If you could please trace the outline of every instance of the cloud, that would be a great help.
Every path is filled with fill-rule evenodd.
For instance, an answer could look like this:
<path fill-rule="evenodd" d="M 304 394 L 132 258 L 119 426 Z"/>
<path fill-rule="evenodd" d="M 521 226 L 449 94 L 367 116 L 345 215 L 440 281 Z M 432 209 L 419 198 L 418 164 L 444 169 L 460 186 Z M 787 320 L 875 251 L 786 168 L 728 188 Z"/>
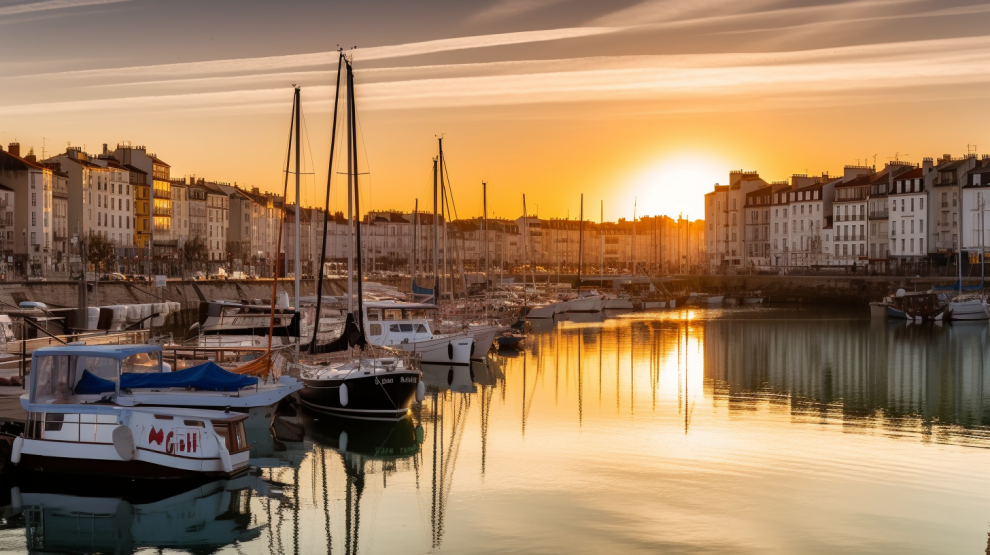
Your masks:
<path fill-rule="evenodd" d="M 21 4 L 6 6 L 0 6 L 0 17 L 36 12 L 107 4 L 125 2 L 130 0 L 48 0 L 44 1 L 27 4 Z"/>
<path fill-rule="evenodd" d="M 568 0 L 501 0 L 493 4 L 480 11 L 468 18 L 468 22 L 483 22 L 514 17 L 533 11 L 546 8 L 566 1 Z"/>
<path fill-rule="evenodd" d="M 380 80 L 359 81 L 358 104 L 361 110 L 381 110 L 444 107 L 635 100 L 661 101 L 679 99 L 703 104 L 705 99 L 739 97 L 741 107 L 749 100 L 801 96 L 823 98 L 831 94 L 849 94 L 867 91 L 897 89 L 899 97 L 937 82 L 943 90 L 958 85 L 990 82 L 990 75 L 975 69 L 990 64 L 990 36 L 835 48 L 777 53 L 737 53 L 671 56 L 640 56 L 475 64 L 466 64 L 461 75 L 448 71 L 441 77 L 415 77 L 401 68 L 401 79 L 390 78 L 386 70 L 377 70 Z M 290 104 L 291 90 L 286 87 L 245 90 L 172 94 L 15 105 L 0 107 L 0 115 L 18 115 L 111 109 L 136 111 L 213 109 L 252 111 L 261 107 L 265 109 Z M 325 109 L 332 94 L 332 86 L 306 86 L 309 110 Z M 926 89 L 925 95 L 938 95 L 938 89 Z M 496 68 L 487 75 L 481 70 Z"/>
<path fill-rule="evenodd" d="M 334 65 L 339 54 L 335 51 L 318 53 L 166 64 L 147 66 L 81 70 L 35 75 L 28 75 L 22 77 L 107 77 L 126 76 L 130 78 L 153 76 L 182 77 L 206 74 L 276 71 L 294 68 Z M 579 27 L 462 37 L 386 46 L 359 48 L 353 51 L 356 60 L 365 61 L 404 57 L 433 53 L 576 38 L 612 33 L 622 29 L 599 27 Z"/>

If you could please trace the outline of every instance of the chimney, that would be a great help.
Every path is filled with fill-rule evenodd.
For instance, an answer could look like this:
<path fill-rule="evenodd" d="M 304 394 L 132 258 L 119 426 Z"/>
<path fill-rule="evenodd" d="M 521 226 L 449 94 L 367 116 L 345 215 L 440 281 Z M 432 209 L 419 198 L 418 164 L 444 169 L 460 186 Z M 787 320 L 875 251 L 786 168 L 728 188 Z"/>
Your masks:
<path fill-rule="evenodd" d="M 107 143 L 103 143 L 103 154 L 106 155 L 109 153 L 108 149 L 108 145 Z"/>
<path fill-rule="evenodd" d="M 922 164 L 923 176 L 929 173 L 933 170 L 934 166 L 934 162 L 933 158 L 929 157 L 925 157 Z"/>
<path fill-rule="evenodd" d="M 260 191 L 258 187 L 253 187 L 251 190 L 252 193 L 256 195 L 260 194 Z"/>
<path fill-rule="evenodd" d="M 35 156 L 33 148 L 31 148 L 28 153 L 24 158 L 26 160 L 30 162 L 36 163 L 37 158 Z"/>
<path fill-rule="evenodd" d="M 20 147 L 19 143 L 15 142 L 10 142 L 8 149 L 11 155 L 19 157 L 20 155 Z"/>

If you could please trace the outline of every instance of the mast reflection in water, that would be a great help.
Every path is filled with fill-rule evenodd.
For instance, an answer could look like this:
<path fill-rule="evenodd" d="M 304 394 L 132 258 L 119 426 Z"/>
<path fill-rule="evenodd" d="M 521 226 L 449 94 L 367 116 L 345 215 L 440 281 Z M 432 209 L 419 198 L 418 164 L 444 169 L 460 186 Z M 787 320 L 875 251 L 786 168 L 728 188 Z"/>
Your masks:
<path fill-rule="evenodd" d="M 463 367 L 423 366 L 428 395 L 406 419 L 394 422 L 348 420 L 300 412 L 304 441 L 254 438 L 256 463 L 266 465 L 247 490 L 240 485 L 209 486 L 199 493 L 178 493 L 165 512 L 193 532 L 168 532 L 174 550 L 280 554 L 317 553 L 647 553 L 670 552 L 739 553 L 982 553 L 986 548 L 990 508 L 990 424 L 986 409 L 988 327 L 985 323 L 959 325 L 870 322 L 862 312 L 824 309 L 741 308 L 721 310 L 682 310 L 546 324 L 526 338 L 526 349 Z M 0 548 L 9 551 L 42 548 L 84 552 L 137 550 L 150 542 L 135 522 L 154 522 L 156 510 L 135 500 L 92 503 L 93 520 L 120 540 L 113 544 L 75 530 L 54 540 L 48 533 L 64 515 L 65 501 L 37 503 L 21 494 L 19 514 L 8 502 L 6 528 L 0 527 Z"/>

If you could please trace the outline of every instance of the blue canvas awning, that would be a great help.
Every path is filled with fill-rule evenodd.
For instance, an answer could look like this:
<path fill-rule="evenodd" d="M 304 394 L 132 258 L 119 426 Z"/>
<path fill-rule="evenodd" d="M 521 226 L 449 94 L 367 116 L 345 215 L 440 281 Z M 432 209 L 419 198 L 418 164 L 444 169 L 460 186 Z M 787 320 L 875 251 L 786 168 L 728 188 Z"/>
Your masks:
<path fill-rule="evenodd" d="M 257 385 L 257 377 L 245 376 L 230 372 L 211 362 L 206 363 L 180 371 L 161 373 L 122 373 L 121 378 L 121 389 L 184 388 L 212 391 L 236 391 L 244 387 Z M 76 394 L 88 395 L 110 393 L 117 389 L 114 381 L 101 378 L 86 370 L 74 388 Z"/>
<path fill-rule="evenodd" d="M 157 388 L 190 388 L 211 391 L 236 391 L 244 387 L 256 385 L 258 381 L 257 377 L 246 376 L 230 372 L 211 362 L 206 363 L 179 371 L 162 373 L 122 373 L 120 385 L 122 389 Z"/>

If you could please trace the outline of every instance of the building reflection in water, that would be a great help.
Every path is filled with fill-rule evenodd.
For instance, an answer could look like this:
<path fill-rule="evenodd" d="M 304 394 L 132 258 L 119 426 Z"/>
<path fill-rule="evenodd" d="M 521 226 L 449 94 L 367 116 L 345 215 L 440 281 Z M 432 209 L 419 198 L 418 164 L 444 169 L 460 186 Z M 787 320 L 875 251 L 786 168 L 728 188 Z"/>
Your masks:
<path fill-rule="evenodd" d="M 823 419 L 841 415 L 846 423 L 854 426 L 881 425 L 893 431 L 920 424 L 929 431 L 937 423 L 943 439 L 972 435 L 955 431 L 990 424 L 985 409 L 987 339 L 988 323 L 927 324 L 907 325 L 902 322 L 737 320 L 725 319 L 704 322 L 705 377 L 715 396 L 743 409 L 758 398 L 770 403 L 790 405 L 795 414 Z"/>

